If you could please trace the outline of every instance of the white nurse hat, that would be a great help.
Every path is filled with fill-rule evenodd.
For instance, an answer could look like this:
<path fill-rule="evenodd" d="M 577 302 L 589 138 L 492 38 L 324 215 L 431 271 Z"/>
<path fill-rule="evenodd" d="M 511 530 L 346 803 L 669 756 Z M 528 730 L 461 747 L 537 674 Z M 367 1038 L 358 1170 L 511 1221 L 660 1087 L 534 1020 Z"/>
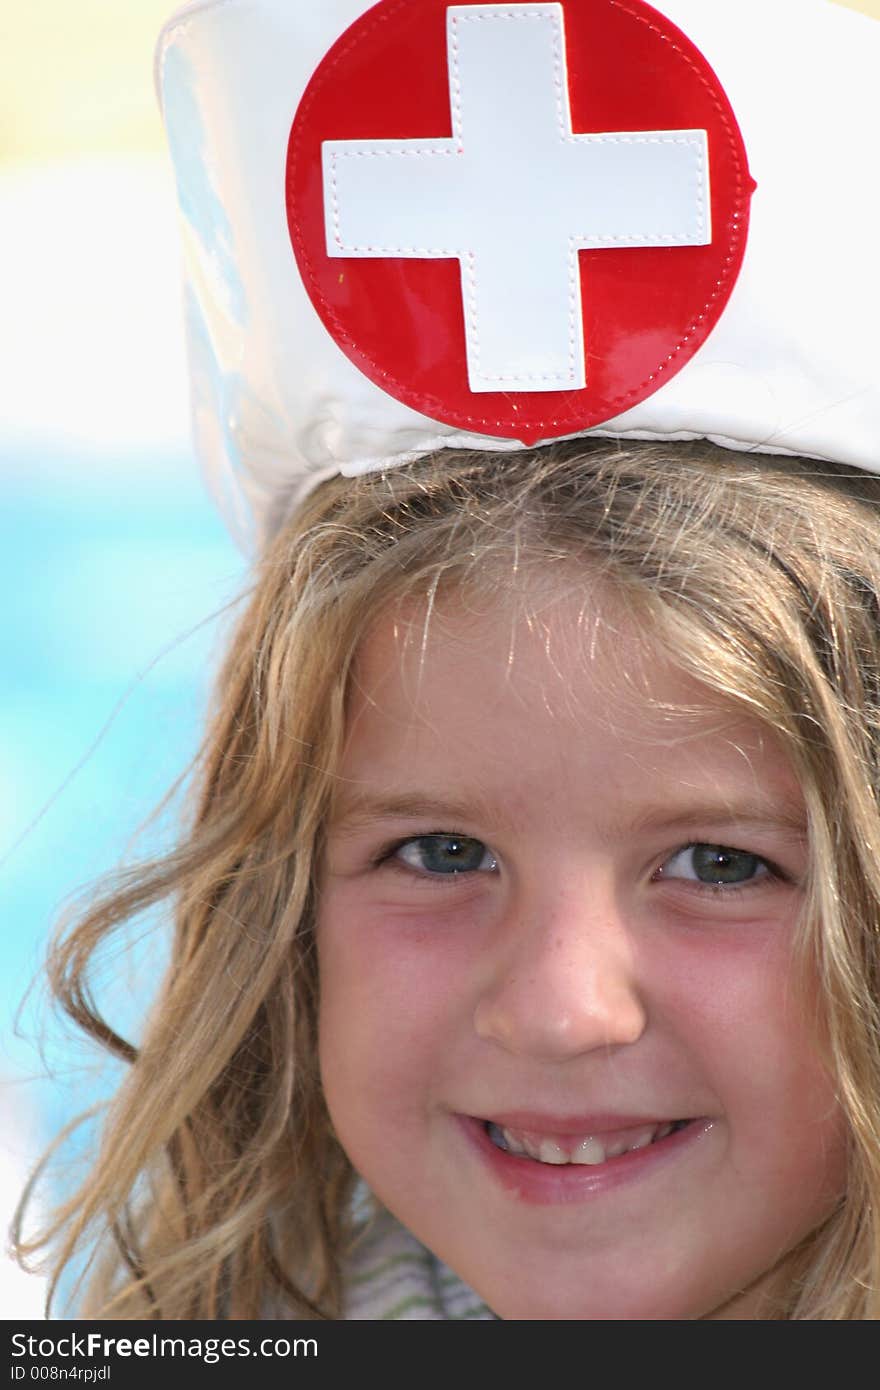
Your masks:
<path fill-rule="evenodd" d="M 157 82 L 177 180 L 183 223 L 187 313 L 197 449 L 234 529 L 243 540 L 261 539 L 317 480 L 396 465 L 445 445 L 498 450 L 585 433 L 652 439 L 706 437 L 734 448 L 798 454 L 880 469 L 880 22 L 832 0 L 564 0 L 555 3 L 480 4 L 475 0 L 198 0 L 168 20 L 157 49 Z"/>

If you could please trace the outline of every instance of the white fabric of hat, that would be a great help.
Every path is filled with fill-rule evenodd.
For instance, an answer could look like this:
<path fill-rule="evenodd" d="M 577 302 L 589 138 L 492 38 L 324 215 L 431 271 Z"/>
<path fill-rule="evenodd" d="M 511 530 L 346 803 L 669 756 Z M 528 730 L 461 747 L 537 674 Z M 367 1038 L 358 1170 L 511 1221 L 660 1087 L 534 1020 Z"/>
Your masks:
<path fill-rule="evenodd" d="M 158 41 L 156 76 L 179 193 L 196 446 L 221 506 L 244 546 L 259 545 L 289 507 L 323 477 L 389 467 L 447 445 L 498 450 L 587 432 L 654 439 L 706 437 L 733 448 L 807 455 L 880 471 L 880 160 L 880 21 L 828 0 L 585 0 L 501 5 L 414 0 L 201 0 L 172 16 Z"/>

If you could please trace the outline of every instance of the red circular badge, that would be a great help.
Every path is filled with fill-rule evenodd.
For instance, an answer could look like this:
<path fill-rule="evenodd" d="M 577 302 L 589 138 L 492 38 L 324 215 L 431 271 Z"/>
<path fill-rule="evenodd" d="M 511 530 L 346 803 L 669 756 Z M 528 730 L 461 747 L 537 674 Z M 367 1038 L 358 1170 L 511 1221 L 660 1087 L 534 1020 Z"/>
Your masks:
<path fill-rule="evenodd" d="M 727 302 L 743 261 L 752 189 L 743 141 L 725 93 L 707 61 L 677 28 L 641 0 L 566 0 L 560 4 L 453 4 L 443 0 L 381 0 L 348 29 L 324 58 L 303 95 L 290 134 L 286 181 L 288 224 L 301 276 L 322 322 L 348 357 L 380 388 L 428 417 L 474 432 L 532 442 L 587 430 L 639 403 L 677 372 L 707 338 Z"/>

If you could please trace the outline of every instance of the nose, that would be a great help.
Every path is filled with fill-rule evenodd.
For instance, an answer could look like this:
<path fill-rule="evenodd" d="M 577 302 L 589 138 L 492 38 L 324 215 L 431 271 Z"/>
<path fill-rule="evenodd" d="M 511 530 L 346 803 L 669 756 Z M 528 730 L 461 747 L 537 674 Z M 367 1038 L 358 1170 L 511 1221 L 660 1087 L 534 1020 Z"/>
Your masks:
<path fill-rule="evenodd" d="M 635 1043 L 644 1032 L 648 1019 L 637 982 L 633 936 L 610 889 L 601 893 L 593 886 L 577 891 L 571 888 L 551 902 L 524 904 L 499 927 L 496 947 L 475 1008 L 474 1025 L 479 1037 L 499 1044 L 509 1052 L 538 1059 L 560 1061 L 596 1049 L 614 1048 Z"/>

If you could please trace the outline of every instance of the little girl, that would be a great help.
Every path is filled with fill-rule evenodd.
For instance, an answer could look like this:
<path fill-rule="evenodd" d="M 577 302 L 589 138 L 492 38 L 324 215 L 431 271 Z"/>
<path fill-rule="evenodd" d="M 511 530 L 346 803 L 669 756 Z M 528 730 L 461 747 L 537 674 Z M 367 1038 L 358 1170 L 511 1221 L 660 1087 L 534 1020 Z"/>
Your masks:
<path fill-rule="evenodd" d="M 47 1233 L 58 1271 L 95 1248 L 81 1312 L 123 1318 L 875 1319 L 880 1315 L 880 479 L 875 188 L 853 172 L 876 125 L 880 25 L 822 0 L 798 0 L 799 64 L 819 63 L 833 90 L 819 113 L 803 69 L 788 78 L 789 1 L 571 0 L 513 6 L 358 0 L 214 0 L 189 7 L 165 28 L 158 71 L 184 212 L 197 434 L 203 457 L 258 542 L 253 590 L 232 641 L 197 768 L 195 808 L 175 850 L 103 896 L 53 953 L 52 980 L 65 1008 L 129 1066 L 90 1176 Z M 121 923 L 162 902 L 174 927 L 171 960 L 137 1048 L 103 1019 L 88 985 L 92 955 Z"/>

